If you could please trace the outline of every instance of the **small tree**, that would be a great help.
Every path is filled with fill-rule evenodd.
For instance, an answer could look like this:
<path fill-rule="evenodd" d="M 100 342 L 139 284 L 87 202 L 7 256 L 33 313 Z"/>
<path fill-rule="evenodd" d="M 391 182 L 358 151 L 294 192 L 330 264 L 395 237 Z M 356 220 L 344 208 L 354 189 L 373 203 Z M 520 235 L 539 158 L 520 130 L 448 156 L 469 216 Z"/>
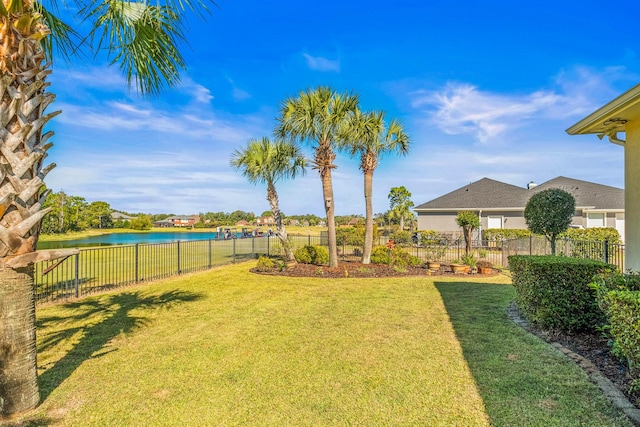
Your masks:
<path fill-rule="evenodd" d="M 533 233 L 545 235 L 550 242 L 552 255 L 556 254 L 556 239 L 559 234 L 567 230 L 572 221 L 572 218 L 575 212 L 575 198 L 569 193 L 563 190 L 556 188 L 551 188 L 540 192 L 532 196 L 529 200 L 525 208 L 524 215 L 529 230 Z"/>
<path fill-rule="evenodd" d="M 472 251 L 472 236 L 473 230 L 480 226 L 480 220 L 478 216 L 474 213 L 470 211 L 460 211 L 457 216 L 456 219 L 457 224 L 463 229 L 463 235 L 466 243 L 465 250 L 466 255 Z"/>

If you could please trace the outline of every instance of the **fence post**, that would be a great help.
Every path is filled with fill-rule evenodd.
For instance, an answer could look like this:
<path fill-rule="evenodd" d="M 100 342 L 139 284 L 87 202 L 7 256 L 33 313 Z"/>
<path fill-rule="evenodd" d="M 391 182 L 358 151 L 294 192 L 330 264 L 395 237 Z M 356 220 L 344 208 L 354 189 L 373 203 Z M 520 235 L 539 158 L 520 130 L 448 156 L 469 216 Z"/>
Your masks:
<path fill-rule="evenodd" d="M 135 283 L 139 283 L 139 243 L 136 243 L 135 246 Z"/>
<path fill-rule="evenodd" d="M 236 261 L 236 239 L 232 239 L 233 243 L 233 255 L 232 262 L 235 263 Z"/>
<path fill-rule="evenodd" d="M 78 298 L 79 296 L 79 253 L 75 255 L 75 297 Z"/>
<path fill-rule="evenodd" d="M 308 238 L 308 246 L 311 246 L 311 236 L 309 233 Z"/>
<path fill-rule="evenodd" d="M 212 239 L 210 238 L 208 242 L 208 268 L 211 269 L 212 267 Z"/>
<path fill-rule="evenodd" d="M 267 255 L 268 257 L 272 256 L 270 254 L 270 236 L 266 236 L 267 240 Z"/>
<path fill-rule="evenodd" d="M 606 238 L 603 243 L 604 245 L 604 254 L 605 262 L 608 263 L 609 263 L 609 242 Z"/>
<path fill-rule="evenodd" d="M 180 242 L 178 239 L 177 244 L 177 274 L 181 274 L 180 249 Z"/>
<path fill-rule="evenodd" d="M 255 237 L 252 236 L 252 258 L 256 258 L 255 249 Z"/>
<path fill-rule="evenodd" d="M 534 254 L 532 252 L 532 244 L 533 236 L 530 235 L 529 238 L 529 255 L 530 255 Z"/>

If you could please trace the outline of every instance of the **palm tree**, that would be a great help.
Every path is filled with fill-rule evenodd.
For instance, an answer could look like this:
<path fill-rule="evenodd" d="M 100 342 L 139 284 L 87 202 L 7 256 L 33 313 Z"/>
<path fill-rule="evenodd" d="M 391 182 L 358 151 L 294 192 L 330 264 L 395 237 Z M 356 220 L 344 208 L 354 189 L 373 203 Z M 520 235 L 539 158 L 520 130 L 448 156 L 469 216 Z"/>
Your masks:
<path fill-rule="evenodd" d="M 322 183 L 324 206 L 327 218 L 328 232 L 328 244 L 331 267 L 338 267 L 335 220 L 334 216 L 335 208 L 332 183 L 331 172 L 336 167 L 333 162 L 336 156 L 334 149 L 339 137 L 339 133 L 348 117 L 357 109 L 359 100 L 357 95 L 345 93 L 340 95 L 328 87 L 319 87 L 313 90 L 309 89 L 302 92 L 296 97 L 288 98 L 283 102 L 276 132 L 280 138 L 305 141 L 313 147 L 314 153 L 312 162 L 313 168 L 318 170 Z"/>
<path fill-rule="evenodd" d="M 297 144 L 283 141 L 272 142 L 264 136 L 261 140 L 254 139 L 250 140 L 244 149 L 234 151 L 231 160 L 231 166 L 241 171 L 251 184 L 262 183 L 267 183 L 267 196 L 276 225 L 276 233 L 282 243 L 287 261 L 295 261 L 289 244 L 279 205 L 275 184 L 279 179 L 295 178 L 298 174 L 306 172 L 307 161 Z"/>
<path fill-rule="evenodd" d="M 365 237 L 362 260 L 363 264 L 369 264 L 373 243 L 373 225 L 372 188 L 373 175 L 383 155 L 389 153 L 407 154 L 409 149 L 409 137 L 404 131 L 403 127 L 399 121 L 392 119 L 387 127 L 384 119 L 386 114 L 381 111 L 376 111 L 365 113 L 358 110 L 350 118 L 342 138 L 342 143 L 352 156 L 360 154 L 360 168 L 364 176 L 364 192 L 366 209 L 365 222 Z"/>
<path fill-rule="evenodd" d="M 400 224 L 399 228 L 400 232 L 404 230 L 405 219 L 413 216 L 411 209 L 415 204 L 410 200 L 411 194 L 404 186 L 390 188 L 391 189 L 388 197 L 390 201 L 390 214 L 393 219 L 399 219 Z"/>
<path fill-rule="evenodd" d="M 28 410 L 36 406 L 39 400 L 37 381 L 35 335 L 35 308 L 33 292 L 33 263 L 40 260 L 54 259 L 69 253 L 58 251 L 35 251 L 42 219 L 49 210 L 42 207 L 49 191 L 42 191 L 44 178 L 55 164 L 43 165 L 54 132 L 43 132 L 44 127 L 59 111 L 44 113 L 55 98 L 48 90 L 47 80 L 54 51 L 67 59 L 82 48 L 109 52 L 113 64 L 118 64 L 130 85 L 133 80 L 142 94 L 150 96 L 178 83 L 180 72 L 186 68 L 178 49 L 178 42 L 184 41 L 183 22 L 188 12 L 200 13 L 207 9 L 207 0 L 172 0 L 166 5 L 151 5 L 144 1 L 111 0 L 102 2 L 83 1 L 55 4 L 55 0 L 50 9 L 45 9 L 40 2 L 21 0 L 3 0 L 0 4 L 0 207 L 0 332 L 0 418 Z M 71 6 L 85 27 L 90 27 L 89 34 L 81 35 L 49 11 L 59 11 L 58 6 Z"/>

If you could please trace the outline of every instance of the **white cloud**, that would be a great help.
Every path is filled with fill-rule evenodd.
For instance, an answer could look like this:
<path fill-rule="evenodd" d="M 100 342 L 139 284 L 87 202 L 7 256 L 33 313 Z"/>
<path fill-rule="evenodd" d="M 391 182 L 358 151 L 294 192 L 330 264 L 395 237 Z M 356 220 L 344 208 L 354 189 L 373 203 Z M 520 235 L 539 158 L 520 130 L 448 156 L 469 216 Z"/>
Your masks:
<path fill-rule="evenodd" d="M 304 52 L 303 55 L 309 68 L 316 71 L 328 72 L 340 72 L 340 60 L 332 60 L 322 57 L 315 57 L 310 55 Z"/>
<path fill-rule="evenodd" d="M 609 100 L 620 91 L 612 86 L 612 82 L 630 81 L 636 77 L 620 67 L 613 67 L 598 71 L 584 67 L 576 67 L 559 73 L 551 87 L 543 88 L 526 93 L 499 93 L 481 89 L 470 83 L 449 82 L 443 87 L 436 90 L 416 89 L 409 94 L 412 107 L 421 114 L 422 120 L 449 135 L 471 135 L 479 142 L 486 143 L 496 138 L 512 137 L 513 131 L 536 122 L 563 121 L 573 118 L 577 119 L 595 109 L 605 100 Z"/>

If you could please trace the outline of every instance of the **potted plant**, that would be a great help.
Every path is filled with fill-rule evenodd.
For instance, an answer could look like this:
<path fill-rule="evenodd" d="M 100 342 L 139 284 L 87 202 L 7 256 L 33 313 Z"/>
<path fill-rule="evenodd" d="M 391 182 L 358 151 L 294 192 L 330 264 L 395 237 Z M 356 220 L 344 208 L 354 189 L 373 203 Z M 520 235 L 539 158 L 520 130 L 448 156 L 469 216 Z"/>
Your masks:
<path fill-rule="evenodd" d="M 439 270 L 441 265 L 440 259 L 444 257 L 446 250 L 446 245 L 434 244 L 436 245 L 428 245 L 426 248 L 426 254 L 428 261 L 428 268 L 431 270 Z"/>
<path fill-rule="evenodd" d="M 492 263 L 488 261 L 484 260 L 479 260 L 476 264 L 479 273 L 482 274 L 490 274 L 493 272 Z"/>
<path fill-rule="evenodd" d="M 468 270 L 469 266 L 461 262 L 460 260 L 456 259 L 450 264 L 453 273 L 456 274 L 462 274 L 468 272 Z"/>
<path fill-rule="evenodd" d="M 477 261 L 473 254 L 469 253 L 468 253 L 462 256 L 462 263 L 468 267 L 467 272 L 471 271 L 474 272 L 476 271 L 476 267 Z"/>

